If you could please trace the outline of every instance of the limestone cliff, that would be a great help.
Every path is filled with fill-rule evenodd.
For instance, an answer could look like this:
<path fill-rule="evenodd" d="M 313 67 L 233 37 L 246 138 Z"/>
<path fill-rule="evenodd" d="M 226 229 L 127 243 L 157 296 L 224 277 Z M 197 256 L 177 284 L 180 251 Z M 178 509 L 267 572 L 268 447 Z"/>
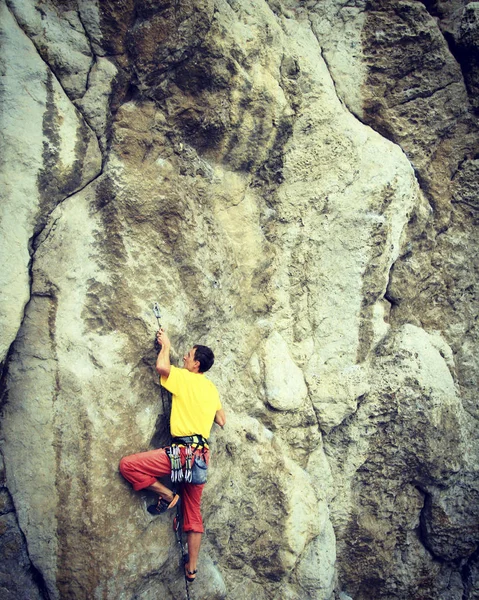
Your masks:
<path fill-rule="evenodd" d="M 204 495 L 205 534 L 198 579 L 191 591 L 194 600 L 351 600 L 471 600 L 479 597 L 479 479 L 477 383 L 477 318 L 478 102 L 479 3 L 462 0 L 121 0 L 0 0 L 2 143 L 1 257 L 0 598 L 7 600 L 140 600 L 185 598 L 170 517 L 149 517 L 149 493 L 134 493 L 117 472 L 121 456 L 167 443 L 167 414 L 154 373 L 155 300 L 159 303 L 178 358 L 194 342 L 212 346 L 218 359 L 209 376 L 218 386 L 229 421 L 224 430 L 213 428 L 211 474 Z"/>

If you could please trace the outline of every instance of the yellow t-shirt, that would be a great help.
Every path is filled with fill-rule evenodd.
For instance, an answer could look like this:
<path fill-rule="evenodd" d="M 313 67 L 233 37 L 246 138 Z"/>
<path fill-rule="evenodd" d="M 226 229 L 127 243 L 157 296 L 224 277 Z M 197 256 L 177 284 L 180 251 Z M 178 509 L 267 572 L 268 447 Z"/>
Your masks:
<path fill-rule="evenodd" d="M 222 408 L 216 386 L 202 374 L 189 372 L 187 369 L 171 366 L 169 378 L 161 377 L 161 384 L 173 394 L 170 424 L 171 433 L 173 437 L 190 436 L 194 434 L 201 434 L 206 440 L 209 436 L 216 412 Z"/>

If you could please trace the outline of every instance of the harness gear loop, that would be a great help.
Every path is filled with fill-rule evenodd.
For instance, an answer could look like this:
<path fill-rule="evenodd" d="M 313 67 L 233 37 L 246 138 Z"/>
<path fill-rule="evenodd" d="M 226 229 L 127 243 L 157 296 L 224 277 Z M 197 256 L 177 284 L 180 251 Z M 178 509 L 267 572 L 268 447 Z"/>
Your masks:
<path fill-rule="evenodd" d="M 180 449 L 178 445 L 172 444 L 171 446 L 166 448 L 166 452 L 170 460 L 171 466 L 171 480 L 173 484 L 182 482 L 184 478 L 180 455 Z"/>
<path fill-rule="evenodd" d="M 192 479 L 192 474 L 193 456 L 192 445 L 188 444 L 185 451 L 185 468 L 184 479 L 186 483 L 191 483 Z"/>

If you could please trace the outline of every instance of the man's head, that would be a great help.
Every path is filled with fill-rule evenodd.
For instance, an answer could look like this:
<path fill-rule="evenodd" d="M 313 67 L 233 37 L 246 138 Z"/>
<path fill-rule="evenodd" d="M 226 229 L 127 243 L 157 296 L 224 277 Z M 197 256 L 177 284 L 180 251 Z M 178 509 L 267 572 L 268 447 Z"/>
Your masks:
<path fill-rule="evenodd" d="M 201 345 L 195 345 L 183 358 L 185 368 L 191 372 L 200 373 L 204 373 L 210 369 L 214 362 L 214 353 L 209 347 Z"/>

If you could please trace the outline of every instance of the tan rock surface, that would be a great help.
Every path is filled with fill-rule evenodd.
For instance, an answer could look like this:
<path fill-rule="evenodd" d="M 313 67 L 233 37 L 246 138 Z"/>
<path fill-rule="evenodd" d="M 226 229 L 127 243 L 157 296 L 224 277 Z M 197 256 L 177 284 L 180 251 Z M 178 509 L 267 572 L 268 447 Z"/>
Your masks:
<path fill-rule="evenodd" d="M 16 336 L 23 317 L 23 312 L 30 295 L 30 256 L 35 237 L 44 226 L 50 212 L 64 197 L 84 186 L 98 174 L 101 167 L 101 159 L 96 139 L 82 117 L 70 102 L 52 72 L 39 56 L 31 40 L 24 33 L 3 1 L 0 6 L 3 62 L 2 73 L 2 180 L 0 255 L 2 260 L 0 322 L 1 332 L 0 355 L 2 363 L 9 347 Z"/>
<path fill-rule="evenodd" d="M 213 461 L 204 495 L 205 534 L 194 599 L 470 600 L 478 595 L 478 545 L 477 358 L 477 243 L 474 237 L 477 202 L 476 125 L 463 75 L 443 36 L 452 13 L 437 22 L 422 3 L 392 0 L 382 3 L 190 0 L 176 4 L 157 2 L 102 3 L 11 0 L 4 4 L 4 56 L 36 71 L 27 88 L 37 100 L 30 124 L 37 141 L 26 146 L 20 119 L 31 107 L 12 100 L 20 93 L 10 77 L 13 116 L 8 139 L 11 149 L 1 174 L 23 180 L 1 218 L 20 227 L 22 287 L 7 305 L 1 434 L 5 474 L 0 483 L 3 537 L 18 540 L 16 553 L 3 552 L 0 587 L 21 598 L 139 600 L 184 598 L 185 593 L 170 516 L 153 518 L 144 509 L 153 497 L 132 491 L 117 471 L 121 456 L 167 442 L 166 413 L 153 367 L 156 320 L 150 308 L 158 300 L 174 346 L 175 362 L 192 342 L 212 345 L 218 359 L 209 376 L 218 386 L 228 418 L 225 430 L 212 429 Z M 65 182 L 44 152 L 42 123 L 48 111 L 45 80 L 51 82 L 64 133 L 57 154 L 71 157 Z M 72 175 L 76 129 L 83 131 L 80 176 Z M 11 566 L 18 556 L 24 566 L 19 579 Z M 38 174 L 51 175 L 45 192 Z M 5 249 L 13 253 L 14 241 L 5 235 Z M 78 109 L 95 132 L 96 138 L 79 117 Z"/>

